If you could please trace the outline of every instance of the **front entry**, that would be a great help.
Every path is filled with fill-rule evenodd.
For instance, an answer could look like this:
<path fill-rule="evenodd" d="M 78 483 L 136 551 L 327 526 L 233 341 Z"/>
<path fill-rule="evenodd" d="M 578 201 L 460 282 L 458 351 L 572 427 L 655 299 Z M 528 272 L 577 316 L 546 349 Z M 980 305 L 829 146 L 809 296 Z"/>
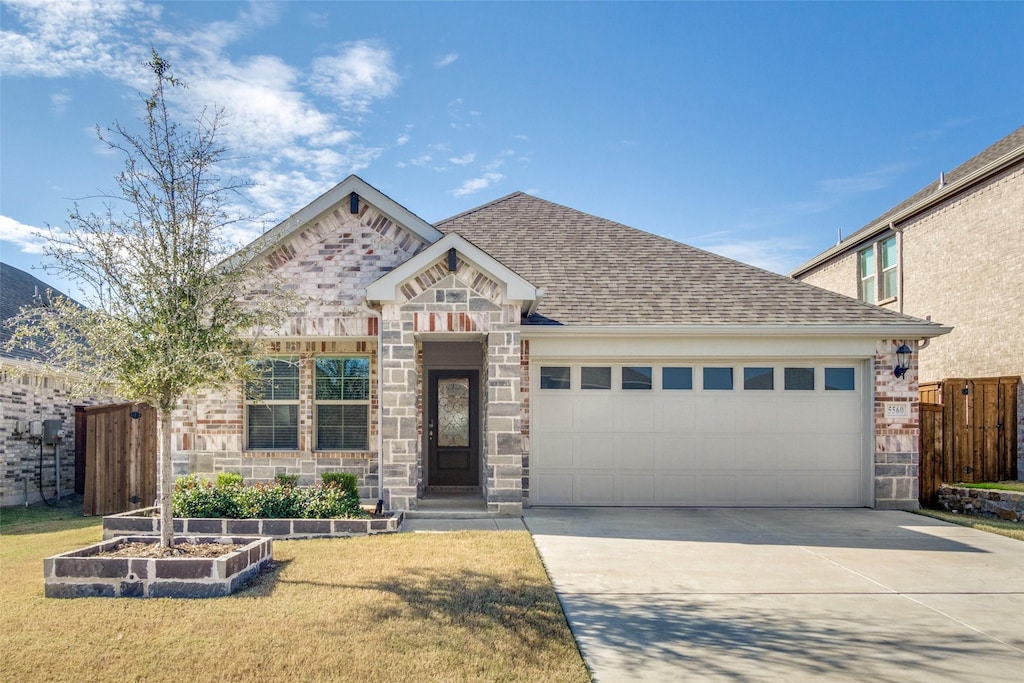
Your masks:
<path fill-rule="evenodd" d="M 480 484 L 480 459 L 478 370 L 439 370 L 429 372 L 428 457 L 427 488 L 439 492 L 473 489 L 478 491 Z"/>

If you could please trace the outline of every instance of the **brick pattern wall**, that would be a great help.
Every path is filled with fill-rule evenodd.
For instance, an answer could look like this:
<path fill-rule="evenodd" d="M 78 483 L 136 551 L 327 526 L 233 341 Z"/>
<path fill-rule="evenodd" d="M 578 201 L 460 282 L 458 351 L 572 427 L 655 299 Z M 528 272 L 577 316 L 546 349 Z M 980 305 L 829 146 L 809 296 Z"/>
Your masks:
<path fill-rule="evenodd" d="M 919 434 L 918 372 L 916 355 L 911 358 L 906 375 L 901 378 L 894 377 L 893 368 L 897 361 L 895 351 L 903 340 L 879 340 L 874 361 L 874 452 L 873 463 L 875 507 L 879 509 L 915 509 L 919 507 L 918 496 Z M 908 418 L 888 418 L 885 414 L 885 403 L 907 403 L 910 407 Z"/>
<path fill-rule="evenodd" d="M 35 372 L 0 368 L 0 404 L 2 411 L 0 422 L 0 505 L 14 505 L 40 501 L 40 445 L 26 438 L 14 438 L 15 421 L 61 419 L 65 435 L 60 445 L 60 487 L 62 495 L 72 493 L 74 488 L 75 460 L 74 444 L 75 430 L 74 406 L 69 402 L 67 387 L 60 379 Z M 42 449 L 42 488 L 46 497 L 51 500 L 56 494 L 56 455 L 53 447 L 44 445 Z"/>
<path fill-rule="evenodd" d="M 273 349 L 277 354 L 299 356 L 299 451 L 245 451 L 245 407 L 240 386 L 232 391 L 210 391 L 185 398 L 173 415 L 173 467 L 175 476 L 196 473 L 212 478 L 223 472 L 238 472 L 248 482 L 268 482 L 279 474 L 299 475 L 303 485 L 319 482 L 322 472 L 345 471 L 358 475 L 361 499 L 375 499 L 379 496 L 376 455 L 378 400 L 376 344 L 371 341 L 276 342 Z M 370 357 L 369 449 L 365 451 L 315 451 L 315 410 L 313 386 L 315 360 L 318 355 L 356 355 Z"/>

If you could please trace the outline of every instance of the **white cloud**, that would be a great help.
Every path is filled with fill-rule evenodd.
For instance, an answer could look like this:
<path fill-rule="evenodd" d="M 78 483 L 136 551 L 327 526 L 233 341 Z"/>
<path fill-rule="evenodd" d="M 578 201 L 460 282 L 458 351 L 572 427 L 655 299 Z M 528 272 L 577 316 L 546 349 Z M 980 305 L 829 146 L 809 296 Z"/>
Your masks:
<path fill-rule="evenodd" d="M 474 162 L 476 157 L 475 153 L 471 152 L 459 157 L 453 157 L 448 159 L 449 162 L 455 165 L 466 165 Z"/>
<path fill-rule="evenodd" d="M 895 163 L 855 175 L 822 180 L 818 182 L 818 186 L 826 193 L 832 196 L 841 197 L 884 189 L 891 184 L 896 177 L 908 169 L 909 164 L 903 163 Z"/>
<path fill-rule="evenodd" d="M 411 137 L 409 134 L 401 134 L 395 141 L 395 146 L 402 146 L 406 144 L 410 141 Z"/>
<path fill-rule="evenodd" d="M 42 228 L 27 225 L 7 216 L 0 215 L 0 241 L 7 242 L 17 246 L 22 252 L 32 254 L 42 254 L 46 239 L 41 235 L 46 231 Z"/>
<path fill-rule="evenodd" d="M 696 243 L 699 248 L 767 270 L 781 274 L 787 274 L 803 262 L 806 249 L 805 245 L 798 244 L 788 239 L 780 238 L 778 239 L 719 241 L 704 244 Z"/>
<path fill-rule="evenodd" d="M 339 102 L 344 109 L 357 112 L 366 112 L 374 100 L 385 98 L 393 94 L 399 82 L 398 74 L 392 69 L 392 57 L 389 51 L 367 41 L 346 44 L 338 56 L 317 58 L 313 63 L 310 85 L 317 94 L 330 97 Z"/>
<path fill-rule="evenodd" d="M 459 56 L 457 53 L 449 53 L 435 60 L 434 67 L 438 69 L 446 67 L 458 60 Z"/>
<path fill-rule="evenodd" d="M 487 188 L 492 185 L 504 179 L 503 174 L 492 172 L 488 172 L 479 177 L 464 181 L 460 187 L 450 192 L 456 197 L 466 196 Z"/>
<path fill-rule="evenodd" d="M 52 111 L 56 114 L 62 114 L 66 112 L 67 106 L 72 101 L 72 96 L 65 91 L 51 93 L 50 97 L 51 107 Z"/>

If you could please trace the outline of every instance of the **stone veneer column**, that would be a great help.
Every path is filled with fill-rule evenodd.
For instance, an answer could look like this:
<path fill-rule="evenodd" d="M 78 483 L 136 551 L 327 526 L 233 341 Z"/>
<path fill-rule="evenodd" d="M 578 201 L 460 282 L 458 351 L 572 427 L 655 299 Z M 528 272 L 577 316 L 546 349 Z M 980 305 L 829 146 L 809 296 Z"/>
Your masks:
<path fill-rule="evenodd" d="M 490 512 L 504 515 L 521 516 L 523 505 L 522 474 L 523 474 L 520 394 L 521 356 L 518 306 L 502 306 L 501 322 L 493 322 L 487 337 L 487 354 L 484 372 L 485 403 L 484 412 L 484 496 Z"/>
<path fill-rule="evenodd" d="M 383 357 L 380 362 L 384 385 L 381 406 L 383 425 L 382 439 L 384 471 L 382 475 L 385 506 L 389 509 L 416 510 L 419 459 L 418 420 L 416 403 L 418 380 L 416 365 L 416 344 L 412 321 L 403 322 L 399 307 L 387 304 L 383 309 L 382 329 Z"/>
<path fill-rule="evenodd" d="M 897 360 L 895 352 L 903 340 L 881 340 L 877 342 L 874 366 L 874 477 L 875 505 L 876 509 L 917 509 L 919 490 L 918 477 L 919 455 L 919 398 L 917 353 L 910 358 L 908 373 L 900 379 L 892 374 Z M 909 418 L 888 418 L 885 414 L 885 403 L 910 403 Z M 913 346 L 916 342 L 910 341 L 908 345 Z"/>

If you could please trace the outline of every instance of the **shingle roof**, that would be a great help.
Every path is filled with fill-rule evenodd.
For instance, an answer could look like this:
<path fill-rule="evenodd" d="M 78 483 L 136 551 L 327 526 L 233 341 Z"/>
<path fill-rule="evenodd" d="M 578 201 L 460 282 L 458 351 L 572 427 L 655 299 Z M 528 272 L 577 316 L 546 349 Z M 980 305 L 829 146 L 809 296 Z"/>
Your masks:
<path fill-rule="evenodd" d="M 960 191 L 956 184 L 1007 156 L 1018 162 L 1024 158 L 1024 125 L 975 156 L 945 174 L 903 201 L 849 235 L 838 244 L 826 250 L 792 272 L 794 276 L 799 276 L 817 265 L 830 259 L 834 256 L 859 246 L 863 240 L 888 229 L 890 223 L 915 206 L 920 205 L 922 209 L 939 200 L 948 193 Z M 911 215 L 916 214 L 918 210 L 914 210 Z M 1004 168 L 1001 163 L 996 165 Z"/>
<path fill-rule="evenodd" d="M 526 323 L 595 326 L 622 325 L 923 325 L 924 321 L 863 303 L 835 293 L 652 234 L 522 193 L 516 193 L 435 224 L 443 233 L 456 232 L 546 292 L 537 311 Z"/>
<path fill-rule="evenodd" d="M 6 344 L 12 335 L 12 330 L 3 323 L 18 314 L 21 308 L 39 303 L 37 297 L 45 297 L 47 290 L 51 290 L 54 297 L 65 295 L 29 273 L 4 263 L 0 263 L 0 357 L 28 360 L 43 360 L 43 356 L 35 352 L 22 348 L 6 350 Z"/>

